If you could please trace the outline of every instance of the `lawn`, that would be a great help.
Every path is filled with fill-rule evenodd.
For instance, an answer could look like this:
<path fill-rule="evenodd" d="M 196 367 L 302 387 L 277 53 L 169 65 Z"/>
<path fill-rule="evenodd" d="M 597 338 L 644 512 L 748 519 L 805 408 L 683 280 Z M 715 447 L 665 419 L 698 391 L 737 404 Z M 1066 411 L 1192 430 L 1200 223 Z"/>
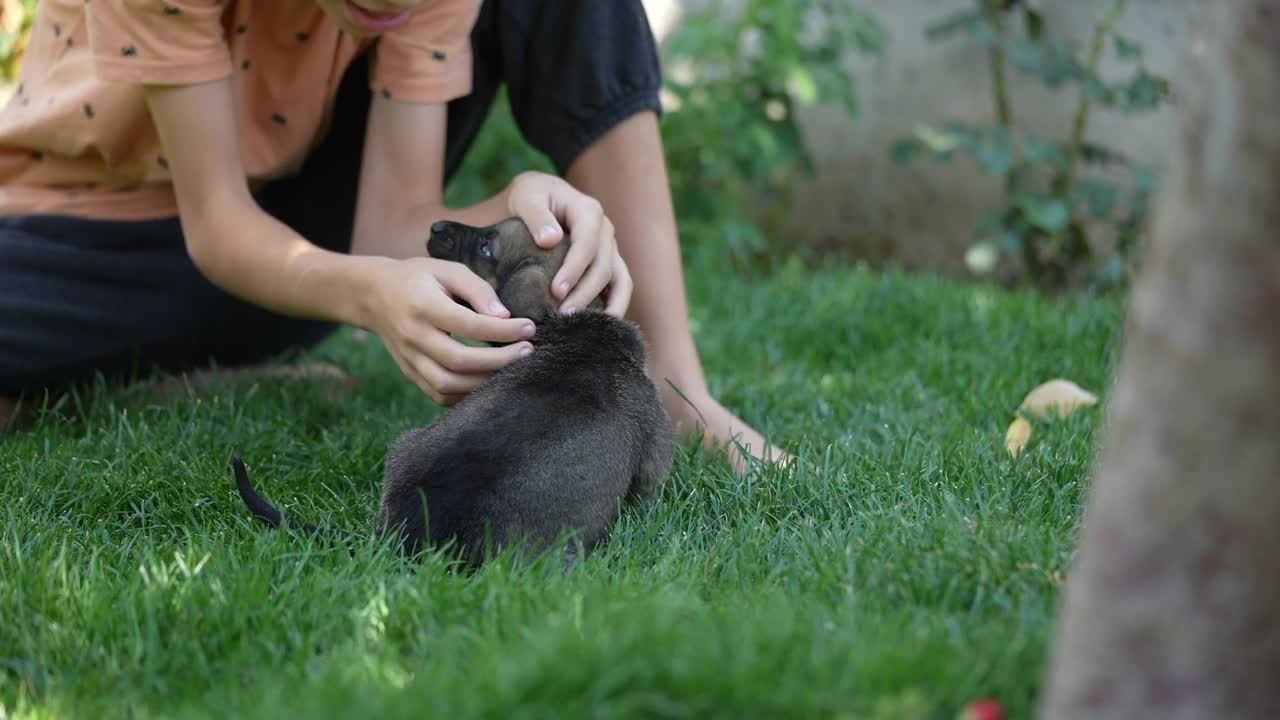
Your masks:
<path fill-rule="evenodd" d="M 234 490 L 227 457 L 240 451 L 265 495 L 301 517 L 349 529 L 367 529 L 376 503 L 384 448 L 400 431 L 429 421 L 439 411 L 401 379 L 381 347 L 343 332 L 313 354 L 342 366 L 360 382 L 352 394 L 336 398 L 306 384 L 247 383 L 184 399 L 157 401 L 133 389 L 99 389 L 0 443 L 0 717 L 663 717 L 950 718 L 971 697 L 996 695 L 1015 718 L 1027 718 L 1038 688 L 1102 411 L 1097 407 L 1037 431 L 1027 452 L 1015 462 L 1003 450 L 1003 433 L 1023 395 L 1041 381 L 1063 375 L 1104 396 L 1122 315 L 1118 300 L 1063 299 L 863 269 L 785 270 L 757 283 L 729 280 L 697 261 L 689 267 L 695 327 L 715 394 L 817 466 L 791 475 L 770 468 L 739 478 L 685 446 L 661 495 L 627 509 L 610 541 L 571 574 L 504 558 L 471 578 L 452 573 L 432 557 L 415 568 L 377 544 L 362 545 L 354 559 L 254 525 Z"/>

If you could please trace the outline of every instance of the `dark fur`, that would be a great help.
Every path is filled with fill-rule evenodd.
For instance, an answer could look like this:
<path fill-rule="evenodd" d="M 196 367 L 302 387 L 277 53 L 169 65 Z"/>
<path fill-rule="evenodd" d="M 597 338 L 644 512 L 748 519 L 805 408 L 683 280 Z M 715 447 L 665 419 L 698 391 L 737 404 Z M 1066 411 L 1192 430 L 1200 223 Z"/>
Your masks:
<path fill-rule="evenodd" d="M 435 258 L 462 262 L 491 284 L 513 316 L 533 318 L 538 327 L 532 355 L 508 365 L 433 424 L 404 434 L 389 448 L 376 533 L 396 533 L 407 554 L 451 544 L 456 555 L 474 567 L 513 542 L 524 542 L 537 553 L 545 551 L 568 532 L 589 551 L 610 531 L 625 497 L 649 495 L 669 474 L 676 440 L 656 387 L 646 373 L 646 347 L 636 327 L 598 310 L 599 302 L 572 316 L 562 317 L 550 293 L 550 281 L 564 260 L 568 239 L 549 252 L 538 248 L 524 223 L 514 218 L 484 229 L 446 222 L 434 224 L 427 251 Z M 280 526 L 283 516 L 255 493 L 237 458 L 237 482 L 243 499 L 256 516 L 273 526 Z M 480 250 L 487 244 L 491 251 L 488 257 Z"/>

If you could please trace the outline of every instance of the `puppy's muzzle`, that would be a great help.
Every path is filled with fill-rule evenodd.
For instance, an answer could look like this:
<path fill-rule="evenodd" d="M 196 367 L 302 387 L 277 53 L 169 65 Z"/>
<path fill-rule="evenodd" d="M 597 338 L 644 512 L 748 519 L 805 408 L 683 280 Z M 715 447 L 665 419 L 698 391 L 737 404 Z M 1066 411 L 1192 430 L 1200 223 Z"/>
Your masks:
<path fill-rule="evenodd" d="M 433 256 L 442 259 L 455 257 L 458 251 L 460 230 L 458 224 L 448 221 L 439 221 L 432 224 L 428 244 L 428 253 Z"/>

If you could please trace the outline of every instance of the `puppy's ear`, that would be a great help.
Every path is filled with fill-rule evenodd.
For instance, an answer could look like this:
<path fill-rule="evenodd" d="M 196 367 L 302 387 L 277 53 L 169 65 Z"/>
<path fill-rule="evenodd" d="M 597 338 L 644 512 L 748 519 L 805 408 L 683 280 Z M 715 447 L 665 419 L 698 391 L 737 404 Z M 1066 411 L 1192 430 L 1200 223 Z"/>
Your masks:
<path fill-rule="evenodd" d="M 517 270 L 497 292 L 501 301 L 510 311 L 513 317 L 528 318 L 536 323 L 545 318 L 554 316 L 558 311 L 558 306 L 551 294 L 551 276 L 545 267 L 529 264 Z"/>

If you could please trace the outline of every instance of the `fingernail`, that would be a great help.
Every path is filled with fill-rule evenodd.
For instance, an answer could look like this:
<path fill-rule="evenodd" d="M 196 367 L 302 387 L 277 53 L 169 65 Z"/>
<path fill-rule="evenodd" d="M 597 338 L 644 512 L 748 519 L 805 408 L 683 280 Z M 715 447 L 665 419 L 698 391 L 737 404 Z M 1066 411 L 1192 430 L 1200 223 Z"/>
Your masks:
<path fill-rule="evenodd" d="M 567 316 L 575 314 L 577 312 L 577 308 L 571 305 L 563 308 L 562 313 Z"/>
<path fill-rule="evenodd" d="M 507 309 L 499 302 L 494 301 L 490 306 L 490 312 L 495 315 L 500 314 L 506 313 Z"/>
<path fill-rule="evenodd" d="M 535 334 L 536 328 L 532 322 L 524 324 L 522 330 L 524 337 L 531 337 Z"/>
<path fill-rule="evenodd" d="M 524 346 L 518 355 L 522 358 L 528 357 L 533 352 L 533 348 L 530 346 Z"/>
<path fill-rule="evenodd" d="M 553 225 L 547 225 L 542 227 L 539 233 L 539 239 L 542 240 L 550 239 L 556 235 L 558 231 L 557 227 Z"/>
<path fill-rule="evenodd" d="M 560 282 L 558 286 L 559 290 L 563 294 L 568 292 L 570 288 L 570 282 L 566 280 Z"/>

